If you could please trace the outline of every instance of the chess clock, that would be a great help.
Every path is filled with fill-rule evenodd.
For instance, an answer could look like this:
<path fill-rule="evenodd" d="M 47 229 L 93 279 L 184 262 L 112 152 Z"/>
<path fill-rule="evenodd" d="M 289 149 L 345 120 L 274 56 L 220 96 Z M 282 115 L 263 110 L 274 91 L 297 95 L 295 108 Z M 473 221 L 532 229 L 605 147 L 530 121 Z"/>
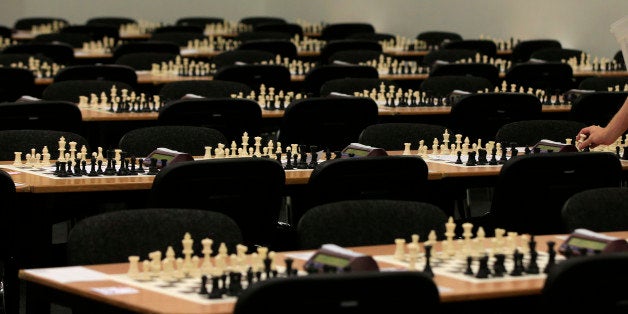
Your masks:
<path fill-rule="evenodd" d="M 586 250 L 587 255 L 610 252 L 628 251 L 628 242 L 624 239 L 613 237 L 598 233 L 585 229 L 576 229 L 560 246 L 558 250 L 562 255 L 581 255 Z"/>
<path fill-rule="evenodd" d="M 193 161 L 194 159 L 190 154 L 173 150 L 166 148 L 161 147 L 156 149 L 152 152 L 146 157 L 145 157 L 143 162 L 145 166 L 150 166 L 151 162 L 153 158 L 157 160 L 157 168 L 162 168 L 162 160 L 166 160 L 166 165 L 169 164 L 184 161 Z"/>
<path fill-rule="evenodd" d="M 304 269 L 314 269 L 321 273 L 326 271 L 326 269 L 332 269 L 339 272 L 370 271 L 378 271 L 379 267 L 375 261 L 371 256 L 346 249 L 333 244 L 325 244 L 312 255 L 308 261 L 304 265 Z"/>
<path fill-rule="evenodd" d="M 350 157 L 356 157 L 377 156 L 387 156 L 387 152 L 383 149 L 365 145 L 358 143 L 352 143 L 346 147 L 342 150 L 341 154 L 343 158 Z"/>
<path fill-rule="evenodd" d="M 574 145 L 543 139 L 538 142 L 533 146 L 533 150 L 536 148 L 540 150 L 540 152 L 547 152 L 551 151 L 556 152 L 576 152 L 578 151 L 576 147 Z"/>

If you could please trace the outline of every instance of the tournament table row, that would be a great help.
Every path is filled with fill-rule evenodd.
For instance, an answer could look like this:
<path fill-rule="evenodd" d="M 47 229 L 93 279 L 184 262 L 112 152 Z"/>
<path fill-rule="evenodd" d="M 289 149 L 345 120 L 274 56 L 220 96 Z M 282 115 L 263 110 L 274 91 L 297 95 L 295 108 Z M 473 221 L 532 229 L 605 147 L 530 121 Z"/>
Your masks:
<path fill-rule="evenodd" d="M 189 314 L 200 313 L 214 313 L 227 314 L 232 313 L 235 300 L 203 304 L 172 295 L 164 291 L 153 290 L 141 285 L 132 285 L 137 291 L 133 293 L 106 294 L 97 292 L 94 288 L 116 287 L 121 289 L 132 286 L 116 281 L 105 275 L 125 274 L 129 268 L 129 263 L 119 263 L 115 264 L 85 265 L 80 267 L 101 273 L 104 277 L 96 279 L 87 279 L 63 282 L 58 281 L 48 273 L 68 271 L 69 268 L 23 269 L 19 270 L 19 278 L 26 283 L 26 293 L 27 305 L 42 301 L 62 302 L 59 304 L 87 304 L 91 310 L 103 307 L 109 310 L 137 312 L 142 313 L 185 313 Z M 439 289 L 441 305 L 446 309 L 450 307 L 467 311 L 469 302 L 484 302 L 487 311 L 497 310 L 496 306 L 516 306 L 507 302 L 518 298 L 532 302 L 539 300 L 545 280 L 545 276 L 537 276 L 502 279 L 498 280 L 487 279 L 483 281 L 467 281 L 455 276 L 435 274 L 434 280 Z M 353 247 L 348 249 L 372 256 L 392 255 L 396 250 L 391 238 L 391 244 L 371 246 Z M 294 258 L 294 266 L 300 269 L 311 251 L 295 251 L 291 252 L 277 252 L 277 265 L 284 266 L 282 261 L 287 256 Z M 545 251 L 547 241 L 553 241 L 558 244 L 566 240 L 567 235 L 538 235 L 534 237 L 539 251 Z M 392 269 L 405 270 L 405 266 L 380 261 L 377 262 L 380 269 Z M 607 235 L 624 239 L 628 237 L 628 231 L 604 233 Z M 434 250 L 441 250 L 441 242 L 434 244 Z M 418 305 L 420 308 L 420 296 L 417 296 Z M 534 303 L 523 305 L 534 307 Z"/>
<path fill-rule="evenodd" d="M 198 80 L 213 80 L 212 76 L 188 76 L 166 75 L 153 74 L 149 71 L 137 71 L 138 80 L 138 84 L 152 84 L 156 85 L 179 81 Z M 573 72 L 574 77 L 581 78 L 597 76 L 610 77 L 623 77 L 628 76 L 628 71 L 609 71 L 577 70 Z M 415 80 L 419 81 L 427 79 L 430 74 L 425 73 L 421 74 L 380 74 L 379 78 L 384 80 L 399 81 L 410 81 Z M 50 78 L 36 78 L 35 83 L 43 86 L 51 84 L 53 82 L 53 78 L 49 77 Z M 303 82 L 305 78 L 305 75 L 298 75 L 296 74 L 291 77 L 292 82 Z M 502 71 L 499 75 L 502 79 L 506 76 Z"/>
<path fill-rule="evenodd" d="M 106 191 L 121 191 L 150 190 L 154 177 L 150 175 L 120 176 L 79 177 L 57 178 L 49 176 L 36 174 L 31 171 L 21 171 L 5 167 L 11 165 L 13 161 L 3 161 L 0 167 L 11 175 L 20 193 L 32 193 L 36 194 L 47 193 L 101 192 Z M 428 180 L 433 181 L 452 178 L 486 178 L 497 177 L 502 165 L 470 166 L 457 165 L 432 161 L 426 158 L 426 162 L 428 166 Z M 289 186 L 307 185 L 312 169 L 307 169 L 285 170 L 286 179 L 285 183 Z M 389 151 L 388 155 L 400 155 L 403 151 Z M 622 161 L 625 170 L 628 170 L 628 161 Z"/>

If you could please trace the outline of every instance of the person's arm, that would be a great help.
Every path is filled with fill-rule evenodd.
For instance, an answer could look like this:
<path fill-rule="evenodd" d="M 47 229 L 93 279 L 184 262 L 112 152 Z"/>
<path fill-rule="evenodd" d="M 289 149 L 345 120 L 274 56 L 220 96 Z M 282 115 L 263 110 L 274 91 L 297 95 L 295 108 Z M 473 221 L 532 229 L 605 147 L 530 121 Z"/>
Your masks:
<path fill-rule="evenodd" d="M 587 147 L 593 148 L 599 145 L 606 145 L 614 143 L 628 128 L 628 97 L 622 106 L 609 122 L 606 127 L 601 127 L 596 125 L 588 126 L 579 131 L 578 138 L 583 134 L 587 137 L 584 140 L 576 144 L 578 149 L 583 149 Z"/>

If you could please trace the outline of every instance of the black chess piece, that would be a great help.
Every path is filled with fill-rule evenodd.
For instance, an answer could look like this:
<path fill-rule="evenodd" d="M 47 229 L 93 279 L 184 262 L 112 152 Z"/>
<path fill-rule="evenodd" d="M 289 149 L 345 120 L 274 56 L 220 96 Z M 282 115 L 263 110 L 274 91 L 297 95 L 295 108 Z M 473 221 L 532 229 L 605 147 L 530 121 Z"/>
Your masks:
<path fill-rule="evenodd" d="M 222 298 L 223 292 L 222 294 L 222 290 L 220 286 L 220 277 L 218 276 L 212 276 L 211 278 L 212 286 L 211 291 L 208 295 L 209 300 L 210 299 L 218 299 Z"/>
<path fill-rule="evenodd" d="M 528 243 L 530 258 L 529 257 L 529 262 L 526 269 L 525 270 L 526 273 L 531 274 L 537 274 L 541 271 L 540 270 L 537 263 L 538 252 L 536 250 L 536 240 L 535 242 L 534 237 L 533 235 Z"/>
<path fill-rule="evenodd" d="M 477 278 L 488 278 L 490 274 L 490 270 L 488 266 L 488 261 L 489 259 L 488 255 L 483 255 L 479 260 L 479 267 L 477 272 L 475 276 Z"/>
<path fill-rule="evenodd" d="M 468 151 L 468 156 L 466 164 L 468 166 L 476 166 L 477 164 L 475 157 L 476 156 L 476 152 L 474 151 L 470 151 L 469 153 Z"/>
<path fill-rule="evenodd" d="M 549 241 L 547 242 L 548 252 L 548 261 L 544 268 L 543 273 L 548 273 L 555 264 L 556 263 L 555 259 L 556 253 L 555 246 L 555 242 L 553 241 Z"/>
<path fill-rule="evenodd" d="M 227 293 L 227 295 L 232 296 L 239 296 L 243 289 L 241 281 L 242 279 L 242 275 L 239 271 L 237 272 L 230 272 L 229 275 L 229 283 Z"/>
<path fill-rule="evenodd" d="M 503 277 L 506 272 L 505 263 L 505 261 L 506 255 L 502 253 L 499 253 L 494 255 L 495 257 L 495 261 L 493 265 L 493 275 L 496 277 Z"/>
<path fill-rule="evenodd" d="M 207 282 L 208 278 L 207 275 L 203 275 L 201 278 L 201 283 L 199 291 L 199 294 L 204 295 L 208 295 L 209 293 L 209 291 L 207 289 Z"/>
<path fill-rule="evenodd" d="M 97 171 L 98 174 L 101 175 L 105 172 L 104 171 L 102 168 L 103 161 L 102 160 L 98 160 L 97 163 L 98 166 Z"/>
<path fill-rule="evenodd" d="M 496 156 L 497 150 L 494 146 L 491 151 L 491 158 L 489 162 L 489 165 L 497 165 L 498 163 Z"/>
<path fill-rule="evenodd" d="M 91 168 L 89 174 L 88 172 L 88 176 L 98 176 L 98 172 L 96 170 L 96 157 L 94 156 L 91 157 L 91 162 L 90 164 Z"/>
<path fill-rule="evenodd" d="M 623 149 L 623 153 L 621 159 L 624 160 L 628 160 L 628 151 L 627 146 L 624 146 Z"/>
<path fill-rule="evenodd" d="M 290 258 L 291 257 L 286 257 L 284 260 L 285 268 L 285 272 L 286 276 L 291 276 L 293 268 L 293 265 L 294 259 Z"/>
<path fill-rule="evenodd" d="M 463 163 L 461 157 L 462 153 L 463 152 L 459 151 L 457 153 L 457 158 L 455 162 L 455 164 L 461 164 Z"/>
<path fill-rule="evenodd" d="M 467 275 L 474 275 L 472 268 L 473 257 L 471 256 L 467 256 L 466 261 L 466 268 L 464 274 Z"/>
<path fill-rule="evenodd" d="M 145 173 L 145 169 L 143 168 L 143 164 L 144 160 L 142 158 L 138 158 L 137 161 L 137 167 L 136 172 L 139 173 Z"/>
<path fill-rule="evenodd" d="M 433 269 L 432 271 L 431 263 L 430 258 L 431 260 L 431 255 L 432 245 L 424 245 L 425 255 L 425 260 L 426 258 L 425 264 L 425 268 L 424 266 L 423 273 L 424 273 L 430 277 L 433 278 L 434 276 Z"/>
<path fill-rule="evenodd" d="M 510 274 L 512 276 L 522 276 L 524 271 L 523 259 L 523 255 L 524 254 L 520 253 L 517 249 L 513 254 L 514 267 Z"/>
<path fill-rule="evenodd" d="M 156 175 L 159 171 L 157 165 L 157 159 L 155 158 L 151 158 L 149 168 L 147 174 L 150 175 Z"/>
<path fill-rule="evenodd" d="M 487 156 L 487 152 L 486 149 L 478 149 L 478 159 L 477 164 L 480 165 L 484 165 L 488 164 Z"/>

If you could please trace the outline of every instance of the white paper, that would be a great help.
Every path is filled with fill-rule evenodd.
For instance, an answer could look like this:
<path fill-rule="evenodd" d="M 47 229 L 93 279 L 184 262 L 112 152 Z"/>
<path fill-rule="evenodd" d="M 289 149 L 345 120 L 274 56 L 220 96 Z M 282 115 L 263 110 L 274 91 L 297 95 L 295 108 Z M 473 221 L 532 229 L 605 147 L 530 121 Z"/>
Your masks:
<path fill-rule="evenodd" d="M 109 279 L 106 274 L 96 271 L 80 266 L 74 266 L 72 267 L 44 268 L 36 269 L 29 269 L 24 271 L 40 277 L 42 277 L 62 283 L 86 281 L 96 281 L 107 280 Z"/>

